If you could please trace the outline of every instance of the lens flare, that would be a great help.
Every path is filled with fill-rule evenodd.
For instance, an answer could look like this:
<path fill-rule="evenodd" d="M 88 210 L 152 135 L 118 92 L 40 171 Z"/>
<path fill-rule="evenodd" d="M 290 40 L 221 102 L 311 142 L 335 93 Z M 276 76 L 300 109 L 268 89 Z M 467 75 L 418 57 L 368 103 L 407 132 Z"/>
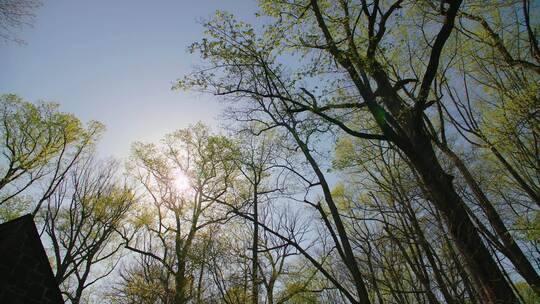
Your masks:
<path fill-rule="evenodd" d="M 183 171 L 179 170 L 174 170 L 172 176 L 172 181 L 175 188 L 177 190 L 181 192 L 187 192 L 190 188 L 190 181 L 186 174 Z"/>

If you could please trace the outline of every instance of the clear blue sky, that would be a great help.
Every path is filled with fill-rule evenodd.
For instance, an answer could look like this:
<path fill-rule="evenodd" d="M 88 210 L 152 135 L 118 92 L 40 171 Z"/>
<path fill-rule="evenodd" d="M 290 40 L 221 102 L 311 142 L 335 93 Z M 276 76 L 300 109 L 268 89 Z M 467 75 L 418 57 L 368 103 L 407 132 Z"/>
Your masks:
<path fill-rule="evenodd" d="M 25 29 L 17 36 L 26 41 L 26 45 L 0 43 L 0 93 L 16 93 L 28 101 L 45 100 L 59 103 L 62 111 L 73 113 L 83 121 L 98 120 L 106 124 L 107 130 L 99 146 L 101 156 L 127 157 L 132 142 L 137 140 L 156 141 L 167 133 L 195 122 L 202 121 L 215 126 L 220 107 L 214 97 L 200 94 L 171 91 L 173 81 L 189 71 L 199 60 L 197 56 L 186 53 L 186 48 L 191 42 L 200 39 L 203 30 L 199 21 L 210 17 L 215 10 L 228 10 L 244 20 L 253 21 L 257 6 L 256 0 L 205 0 L 185 1 L 101 0 L 97 1 L 43 0 L 43 7 L 37 11 L 34 27 Z"/>

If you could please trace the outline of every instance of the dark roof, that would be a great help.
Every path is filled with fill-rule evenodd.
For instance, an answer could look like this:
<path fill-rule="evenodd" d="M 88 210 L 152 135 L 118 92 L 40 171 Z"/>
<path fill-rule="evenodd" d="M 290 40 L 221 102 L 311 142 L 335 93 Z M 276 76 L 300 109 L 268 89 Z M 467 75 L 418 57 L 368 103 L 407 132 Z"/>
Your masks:
<path fill-rule="evenodd" d="M 51 304 L 64 303 L 44 248 L 42 244 L 35 224 L 31 215 L 25 215 L 14 220 L 0 224 L 0 303 L 11 304 L 25 303 L 34 304 Z"/>

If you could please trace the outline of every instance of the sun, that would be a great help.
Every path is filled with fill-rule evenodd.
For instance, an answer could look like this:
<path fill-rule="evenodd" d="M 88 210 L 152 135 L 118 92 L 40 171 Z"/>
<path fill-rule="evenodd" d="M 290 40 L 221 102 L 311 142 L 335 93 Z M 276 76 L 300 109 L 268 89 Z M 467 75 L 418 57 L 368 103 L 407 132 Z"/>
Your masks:
<path fill-rule="evenodd" d="M 172 179 L 173 185 L 176 190 L 180 192 L 187 192 L 190 188 L 191 186 L 190 181 L 187 175 L 181 170 L 174 170 L 172 173 Z"/>

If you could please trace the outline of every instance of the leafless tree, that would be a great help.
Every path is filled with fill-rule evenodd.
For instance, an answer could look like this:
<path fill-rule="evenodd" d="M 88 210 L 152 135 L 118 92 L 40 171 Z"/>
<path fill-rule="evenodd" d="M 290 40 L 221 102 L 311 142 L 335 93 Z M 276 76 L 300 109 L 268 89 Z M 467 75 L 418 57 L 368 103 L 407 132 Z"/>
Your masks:
<path fill-rule="evenodd" d="M 6 42 L 9 41 L 13 41 L 21 44 L 24 40 L 17 38 L 16 31 L 18 31 L 25 27 L 32 26 L 35 16 L 35 12 L 43 3 L 39 0 L 2 0 L 0 3 L 0 38 Z"/>

